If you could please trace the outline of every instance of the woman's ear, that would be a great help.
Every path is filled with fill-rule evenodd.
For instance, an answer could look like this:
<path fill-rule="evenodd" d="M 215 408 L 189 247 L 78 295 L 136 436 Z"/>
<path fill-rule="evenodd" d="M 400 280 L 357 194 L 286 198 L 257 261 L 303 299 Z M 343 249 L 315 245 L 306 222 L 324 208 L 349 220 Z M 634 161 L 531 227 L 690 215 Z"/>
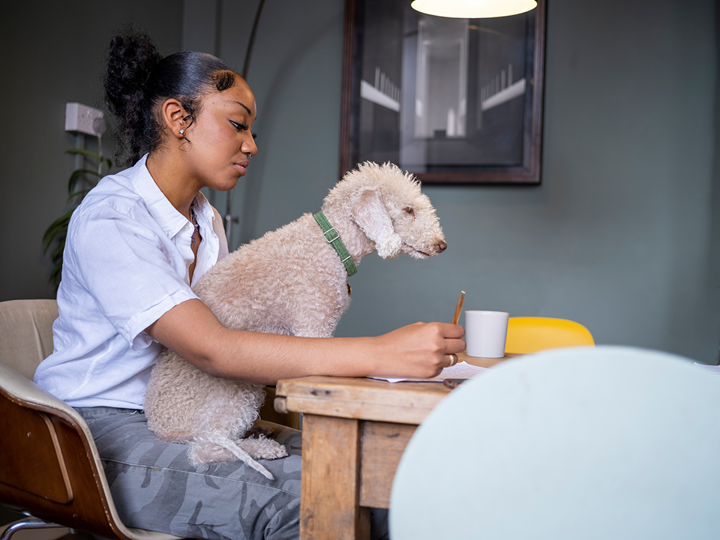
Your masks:
<path fill-rule="evenodd" d="M 393 224 L 379 193 L 375 190 L 366 190 L 361 195 L 359 199 L 352 208 L 352 214 L 355 221 L 369 239 L 374 243 L 380 257 L 385 259 L 396 257 L 400 252 L 402 244 L 401 238 L 394 231 Z"/>
<path fill-rule="evenodd" d="M 169 129 L 176 138 L 181 139 L 185 139 L 185 130 L 189 126 L 189 122 L 185 120 L 187 113 L 185 109 L 177 99 L 171 98 L 162 103 L 160 113 L 163 124 Z"/>

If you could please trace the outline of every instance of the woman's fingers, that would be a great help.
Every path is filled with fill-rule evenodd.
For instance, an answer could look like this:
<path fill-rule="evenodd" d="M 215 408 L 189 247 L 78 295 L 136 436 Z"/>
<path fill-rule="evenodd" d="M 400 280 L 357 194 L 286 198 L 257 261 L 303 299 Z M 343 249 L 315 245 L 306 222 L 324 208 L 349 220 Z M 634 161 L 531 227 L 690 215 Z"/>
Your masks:
<path fill-rule="evenodd" d="M 437 322 L 433 323 L 429 323 L 429 325 L 436 325 L 441 331 L 444 337 L 449 338 L 453 338 L 458 339 L 464 337 L 465 333 L 464 327 L 460 325 L 448 323 Z M 420 324 L 426 324 L 424 323 L 417 323 Z"/>
<path fill-rule="evenodd" d="M 435 322 L 433 323 L 415 323 L 424 331 L 429 333 L 434 336 L 438 344 L 438 348 L 437 352 L 444 355 L 449 354 L 456 354 L 464 351 L 466 347 L 465 342 L 463 338 L 466 332 L 462 326 L 448 323 L 443 323 Z"/>
<path fill-rule="evenodd" d="M 457 354 L 465 350 L 464 330 L 462 326 L 445 323 L 416 323 L 396 330 L 384 336 L 391 342 L 395 351 L 393 361 L 385 366 L 388 371 L 392 371 L 397 376 L 423 378 L 436 376 L 444 368 L 457 363 Z"/>
<path fill-rule="evenodd" d="M 458 363 L 459 357 L 455 354 L 450 354 L 446 356 L 449 358 L 450 364 L 446 367 L 451 367 Z"/>

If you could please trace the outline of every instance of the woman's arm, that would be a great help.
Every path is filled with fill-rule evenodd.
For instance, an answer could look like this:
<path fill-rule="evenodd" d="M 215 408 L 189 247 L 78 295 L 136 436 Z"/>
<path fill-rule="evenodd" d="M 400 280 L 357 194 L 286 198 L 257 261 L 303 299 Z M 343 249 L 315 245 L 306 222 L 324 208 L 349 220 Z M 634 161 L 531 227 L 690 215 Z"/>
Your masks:
<path fill-rule="evenodd" d="M 416 323 L 377 337 L 345 338 L 309 338 L 233 330 L 223 327 L 211 310 L 199 300 L 189 300 L 178 305 L 167 312 L 146 330 L 149 335 L 167 347 L 175 351 L 201 370 L 214 375 L 263 384 L 275 384 L 279 379 L 315 375 L 346 376 L 352 377 L 373 375 L 422 378 L 435 376 L 450 363 L 448 355 L 465 351 L 464 330 L 461 326 L 444 323 Z"/>

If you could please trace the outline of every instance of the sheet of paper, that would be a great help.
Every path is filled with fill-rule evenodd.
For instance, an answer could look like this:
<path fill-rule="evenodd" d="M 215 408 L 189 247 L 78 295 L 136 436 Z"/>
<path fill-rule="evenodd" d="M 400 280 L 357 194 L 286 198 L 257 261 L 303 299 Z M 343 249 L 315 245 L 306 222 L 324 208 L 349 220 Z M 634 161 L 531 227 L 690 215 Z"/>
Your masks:
<path fill-rule="evenodd" d="M 454 366 L 446 368 L 436 377 L 424 379 L 400 378 L 370 377 L 376 379 L 385 380 L 393 383 L 405 381 L 418 382 L 441 382 L 445 379 L 468 379 L 485 372 L 488 368 L 481 367 L 472 365 L 465 362 L 460 362 Z"/>

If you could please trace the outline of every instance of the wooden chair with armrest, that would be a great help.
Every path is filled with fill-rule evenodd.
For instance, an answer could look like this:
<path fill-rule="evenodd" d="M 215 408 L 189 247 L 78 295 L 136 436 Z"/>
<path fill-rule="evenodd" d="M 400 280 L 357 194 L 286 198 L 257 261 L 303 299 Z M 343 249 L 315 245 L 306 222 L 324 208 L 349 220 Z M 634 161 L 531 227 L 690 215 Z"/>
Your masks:
<path fill-rule="evenodd" d="M 0 540 L 8 540 L 17 530 L 63 526 L 110 539 L 133 540 L 173 540 L 175 536 L 125 527 L 117 515 L 100 459 L 91 434 L 84 420 L 75 410 L 38 387 L 32 381 L 37 367 L 53 350 L 52 324 L 59 315 L 56 300 L 17 300 L 0 303 L 0 446 L 4 460 L 0 466 L 0 505 L 30 516 L 12 524 L 0 536 Z M 297 413 L 283 415 L 272 410 L 274 388 L 268 388 L 269 395 L 260 417 L 265 420 L 297 428 L 299 422 Z"/>
<path fill-rule="evenodd" d="M 92 435 L 83 419 L 75 410 L 38 387 L 32 381 L 36 367 L 52 350 L 52 324 L 58 313 L 55 300 L 18 300 L 0 303 L 0 445 L 4 459 L 0 471 L 0 504 L 10 509 L 30 516 L 10 525 L 0 538 L 7 540 L 17 531 L 31 528 L 64 527 L 109 539 L 128 540 L 173 540 L 176 536 L 126 527 L 118 516 Z"/>

